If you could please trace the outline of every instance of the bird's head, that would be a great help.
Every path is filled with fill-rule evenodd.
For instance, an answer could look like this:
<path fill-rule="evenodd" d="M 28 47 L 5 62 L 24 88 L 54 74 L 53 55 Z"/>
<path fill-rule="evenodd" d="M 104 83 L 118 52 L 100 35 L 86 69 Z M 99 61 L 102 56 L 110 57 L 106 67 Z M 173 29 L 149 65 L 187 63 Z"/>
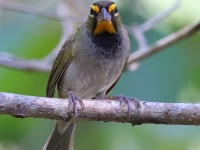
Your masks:
<path fill-rule="evenodd" d="M 100 35 L 104 33 L 109 34 L 117 34 L 117 33 L 119 29 L 122 25 L 120 17 L 118 12 L 117 7 L 115 3 L 111 1 L 98 1 L 94 3 L 91 6 L 90 14 L 86 23 L 89 29 L 93 35 Z"/>

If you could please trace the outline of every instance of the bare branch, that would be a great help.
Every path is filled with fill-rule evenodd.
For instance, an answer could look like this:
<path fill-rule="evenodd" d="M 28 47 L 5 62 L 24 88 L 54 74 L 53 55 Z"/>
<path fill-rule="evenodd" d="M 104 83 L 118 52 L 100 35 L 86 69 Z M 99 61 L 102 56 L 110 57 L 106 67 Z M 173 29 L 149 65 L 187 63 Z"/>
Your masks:
<path fill-rule="evenodd" d="M 76 118 L 74 118 L 73 113 L 73 107 L 68 109 L 68 105 L 69 103 L 68 99 L 49 98 L 30 96 L 21 95 L 17 94 L 5 93 L 0 93 L 0 114 L 5 114 L 13 116 L 22 118 L 27 117 L 42 118 L 74 122 L 81 121 L 102 121 L 123 122 L 132 123 L 133 125 L 137 125 L 149 123 L 158 124 L 169 124 L 192 125 L 200 125 L 200 103 L 195 104 L 175 103 L 165 103 L 151 102 L 139 101 L 130 97 L 131 116 L 129 121 L 129 116 L 127 112 L 128 107 L 126 103 L 121 103 L 115 97 L 110 98 L 106 98 L 101 100 L 97 100 L 83 99 L 84 107 L 78 104 L 77 106 L 78 110 L 78 114 Z"/>
<path fill-rule="evenodd" d="M 63 44 L 67 38 L 72 32 L 72 23 L 69 23 L 65 20 L 63 20 L 62 23 L 63 30 L 61 38 L 59 42 L 53 51 L 49 52 L 51 53 L 41 60 L 26 60 L 22 58 L 14 56 L 10 55 L 12 54 L 4 53 L 0 53 L 0 64 L 18 69 L 21 69 L 30 71 L 34 71 L 49 72 L 51 68 L 51 63 L 56 57 Z M 13 3 L 14 4 L 10 5 L 10 2 L 5 2 L 6 5 L 4 6 L 11 6 L 11 8 L 15 8 L 24 10 L 25 12 L 27 8 L 29 11 L 32 10 L 32 12 L 37 11 L 37 9 L 35 10 L 29 9 L 33 7 L 30 7 L 25 5 Z M 67 16 L 68 12 L 68 8 L 64 7 L 61 3 L 58 5 L 57 12 L 58 16 Z M 1 6 L 1 1 L 0 3 L 0 8 Z M 21 7 L 23 8 L 20 8 Z"/>
<path fill-rule="evenodd" d="M 145 35 L 144 36 L 144 32 L 141 28 L 140 30 L 140 25 L 134 25 L 130 26 L 125 26 L 126 29 L 129 34 L 134 37 L 138 44 L 138 49 L 140 50 L 147 45 L 147 41 Z"/>
<path fill-rule="evenodd" d="M 49 72 L 51 68 L 51 64 L 50 64 L 47 62 L 46 62 L 39 60 L 34 59 L 30 60 L 26 60 L 20 57 L 14 56 L 10 54 L 6 53 L 0 53 L 0 64 L 6 66 L 6 67 L 10 67 L 12 68 L 24 70 L 31 71 L 48 72 Z"/>
<path fill-rule="evenodd" d="M 67 20 L 64 20 L 60 23 L 62 23 L 62 35 L 60 40 L 56 47 L 44 58 L 43 57 L 43 61 L 50 62 L 54 61 L 60 50 L 62 46 L 70 34 L 72 33 L 73 27 L 72 28 L 72 23 L 67 22 Z M 57 10 L 57 14 L 60 16 L 67 16 L 69 12 L 68 13 L 68 8 L 63 5 L 61 1 L 59 4 L 58 2 Z"/>
<path fill-rule="evenodd" d="M 130 55 L 127 66 L 129 71 L 129 65 L 135 62 L 138 62 L 145 58 L 146 58 L 160 51 L 165 49 L 167 47 L 187 37 L 188 37 L 193 34 L 200 30 L 200 21 L 199 21 L 195 23 L 194 23 L 183 28 L 178 31 L 167 36 L 162 39 L 158 40 L 157 42 L 150 46 L 143 48 L 147 50 L 138 50 L 132 54 Z"/>
<path fill-rule="evenodd" d="M 43 10 L 29 6 L 24 4 L 13 2 L 4 1 L 0 0 L 0 9 L 11 10 L 9 11 L 14 11 L 18 12 L 32 15 L 46 18 L 56 20 L 65 20 L 72 21 L 78 23 L 82 23 L 84 20 L 85 19 L 80 17 L 74 16 L 63 15 L 61 16 L 59 15 L 54 12 L 48 12 L 47 10 Z"/>
<path fill-rule="evenodd" d="M 149 20 L 140 25 L 140 29 L 143 31 L 145 31 L 149 30 L 155 26 L 157 24 L 168 16 L 179 7 L 182 1 L 183 0 L 175 0 L 175 3 L 170 7 L 163 12 L 159 14 L 158 15 L 153 17 Z"/>
<path fill-rule="evenodd" d="M 125 26 L 130 35 L 132 35 L 136 40 L 138 44 L 138 50 L 140 51 L 147 50 L 143 47 L 147 46 L 147 41 L 145 36 L 144 33 L 152 28 L 161 21 L 163 20 L 174 11 L 179 7 L 182 1 L 183 0 L 176 0 L 174 4 L 166 10 L 163 12 L 153 17 L 147 21 L 139 25 Z"/>

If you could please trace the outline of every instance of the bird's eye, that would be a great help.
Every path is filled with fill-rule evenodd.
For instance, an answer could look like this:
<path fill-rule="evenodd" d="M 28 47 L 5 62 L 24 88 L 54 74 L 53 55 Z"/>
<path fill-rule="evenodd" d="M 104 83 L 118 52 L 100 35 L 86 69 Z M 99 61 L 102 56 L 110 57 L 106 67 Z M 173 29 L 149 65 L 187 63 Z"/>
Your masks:
<path fill-rule="evenodd" d="M 115 9 L 112 11 L 114 12 L 114 16 L 117 16 L 118 14 L 118 10 L 116 6 Z"/>
<path fill-rule="evenodd" d="M 95 11 L 91 8 L 90 12 L 90 16 L 93 17 L 94 17 Z"/>
<path fill-rule="evenodd" d="M 115 7 L 114 12 L 117 13 L 118 13 L 118 11 L 117 7 Z"/>

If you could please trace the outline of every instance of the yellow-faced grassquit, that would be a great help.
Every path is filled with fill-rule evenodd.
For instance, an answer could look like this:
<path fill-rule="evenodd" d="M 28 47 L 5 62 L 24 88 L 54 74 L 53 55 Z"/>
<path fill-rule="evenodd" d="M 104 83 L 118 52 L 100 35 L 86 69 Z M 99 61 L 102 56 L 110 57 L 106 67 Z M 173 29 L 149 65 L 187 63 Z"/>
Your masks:
<path fill-rule="evenodd" d="M 46 97 L 53 97 L 55 90 L 57 86 L 59 98 L 67 98 L 71 96 L 73 97 L 73 94 L 68 94 L 73 92 L 76 97 L 82 99 L 89 99 L 93 98 L 100 99 L 104 98 L 111 90 L 115 86 L 121 75 L 125 66 L 129 56 L 130 46 L 128 35 L 123 26 L 115 3 L 111 1 L 97 1 L 91 5 L 90 15 L 88 17 L 87 21 L 83 24 L 70 36 L 68 38 L 62 47 L 53 65 L 49 78 L 46 93 Z M 70 123 L 59 121 L 57 121 L 52 133 L 44 146 L 43 150 L 73 150 L 74 134 L 76 123 Z"/>

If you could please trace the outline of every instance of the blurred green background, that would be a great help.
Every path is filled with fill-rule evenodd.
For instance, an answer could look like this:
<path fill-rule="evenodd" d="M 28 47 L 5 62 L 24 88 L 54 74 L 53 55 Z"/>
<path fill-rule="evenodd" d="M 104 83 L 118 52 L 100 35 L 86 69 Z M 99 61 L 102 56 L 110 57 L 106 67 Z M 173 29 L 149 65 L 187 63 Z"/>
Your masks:
<path fill-rule="evenodd" d="M 133 72 L 125 72 L 111 95 L 116 95 L 121 94 L 147 101 L 166 102 L 200 102 L 200 50 L 199 33 L 198 33 L 142 61 L 138 69 Z M 95 122 L 86 122 L 84 123 L 78 123 L 75 138 L 75 150 L 145 150 L 200 150 L 200 129 L 196 126 L 152 125 L 131 126 L 130 124 Z M 42 58 L 48 54 L 57 44 L 61 36 L 62 28 L 60 21 L 53 20 L 42 17 L 0 9 L 0 52 L 6 52 L 29 59 Z M 54 121 L 42 119 L 33 119 L 29 118 L 23 119 L 17 119 L 3 114 L 0 118 L 0 150 L 41 150 L 53 127 Z M 38 96 L 45 96 L 45 90 L 48 77 L 48 73 L 32 72 L 27 72 L 22 70 L 18 70 L 1 66 L 0 69 L 0 91 L 14 93 Z M 199 0 L 188 1 L 184 0 L 179 8 L 171 15 L 145 34 L 150 44 L 163 37 L 199 19 L 200 9 L 198 8 L 200 4 Z M 123 1 L 116 0 L 122 17 L 123 23 L 127 25 L 135 24 L 139 24 L 158 14 L 170 6 L 175 1 L 141 0 L 129 0 Z M 31 1 L 19 0 L 13 0 L 11 1 L 22 3 L 48 11 L 55 11 L 57 6 L 58 0 Z M 93 1 L 73 0 L 77 5 L 81 5 L 85 2 L 85 6 L 79 6 L 85 9 L 85 14 L 89 13 L 89 7 Z M 131 36 L 131 52 L 137 50 L 137 44 Z M 70 6 L 71 14 L 81 14 L 78 9 L 74 9 Z M 86 15 L 81 17 L 88 17 Z"/>

